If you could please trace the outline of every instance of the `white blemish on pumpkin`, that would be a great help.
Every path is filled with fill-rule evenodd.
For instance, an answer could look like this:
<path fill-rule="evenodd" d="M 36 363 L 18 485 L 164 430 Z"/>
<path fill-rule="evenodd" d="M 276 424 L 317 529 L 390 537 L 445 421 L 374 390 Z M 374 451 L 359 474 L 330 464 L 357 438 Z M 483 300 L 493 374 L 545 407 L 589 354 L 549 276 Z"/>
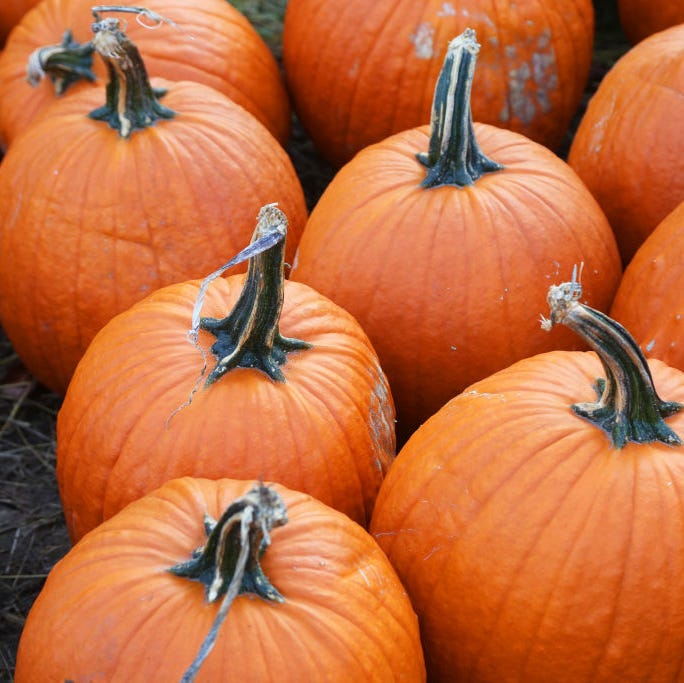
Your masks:
<path fill-rule="evenodd" d="M 534 50 L 530 61 L 524 61 L 509 69 L 509 93 L 508 100 L 500 112 L 500 120 L 507 122 L 514 117 L 518 119 L 524 124 L 529 124 L 539 113 L 546 114 L 551 110 L 550 97 L 551 92 L 558 89 L 558 81 L 556 55 L 551 42 L 551 31 L 547 29 L 535 38 Z M 506 46 L 506 58 L 515 64 L 519 53 L 516 46 Z"/>
<path fill-rule="evenodd" d="M 423 557 L 423 561 L 425 561 L 429 559 L 436 553 L 441 550 L 442 550 L 442 546 L 434 546 L 428 553 L 428 554 Z"/>
<path fill-rule="evenodd" d="M 451 3 L 443 3 L 440 9 L 437 13 L 437 16 L 452 16 L 456 15 L 456 11 L 454 7 Z"/>
<path fill-rule="evenodd" d="M 371 588 L 371 584 L 368 578 L 362 569 L 359 566 L 358 571 L 359 573 L 362 577 L 368 588 Z"/>
<path fill-rule="evenodd" d="M 349 70 L 348 75 L 350 78 L 354 78 L 358 75 L 359 67 L 359 63 L 358 59 L 354 61 L 354 62 Z"/>
<path fill-rule="evenodd" d="M 383 473 L 387 471 L 394 455 L 395 447 L 394 413 L 389 392 L 389 386 L 378 362 L 370 371 L 375 383 L 369 399 L 368 414 L 368 423 L 371 440 L 374 450 L 373 457 L 374 463 L 379 472 Z"/>
<path fill-rule="evenodd" d="M 417 26 L 415 32 L 409 35 L 410 41 L 414 44 L 416 56 L 420 59 L 431 59 L 434 55 L 434 37 L 435 29 L 429 22 L 423 22 Z"/>
<path fill-rule="evenodd" d="M 487 400 L 497 400 L 505 403 L 506 399 L 505 395 L 496 393 L 484 392 L 479 392 L 476 390 L 469 390 L 471 391 L 464 392 L 462 396 L 466 396 L 476 398 L 483 398 Z"/>
<path fill-rule="evenodd" d="M 652 339 L 651 341 L 647 343 L 645 347 L 645 351 L 650 353 L 653 349 L 655 345 L 655 339 Z"/>
<path fill-rule="evenodd" d="M 457 349 L 459 348 L 455 345 L 451 345 L 450 348 L 450 350 L 455 351 L 459 350 Z"/>

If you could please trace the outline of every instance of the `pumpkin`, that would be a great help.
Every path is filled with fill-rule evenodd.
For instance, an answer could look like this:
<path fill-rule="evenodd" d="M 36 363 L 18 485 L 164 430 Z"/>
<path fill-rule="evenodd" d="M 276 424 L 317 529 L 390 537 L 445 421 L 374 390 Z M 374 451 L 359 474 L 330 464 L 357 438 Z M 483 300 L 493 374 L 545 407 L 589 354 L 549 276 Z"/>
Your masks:
<path fill-rule="evenodd" d="M 145 56 L 146 65 L 151 76 L 176 81 L 187 80 L 205 84 L 223 93 L 254 115 L 282 144 L 288 140 L 291 122 L 291 109 L 283 78 L 273 54 L 246 18 L 226 0 L 151 0 L 143 3 L 149 14 L 131 18 L 127 23 L 127 34 Z M 31 120 L 60 94 L 70 94 L 91 85 L 91 78 L 107 79 L 106 64 L 86 53 L 92 34 L 90 29 L 93 19 L 90 0 L 47 0 L 25 16 L 0 56 L 0 142 L 6 147 Z M 27 81 L 27 71 L 36 72 L 34 88 Z M 123 0 L 122 6 L 130 8 L 137 4 L 132 0 Z M 43 73 L 50 77 L 39 79 Z"/>
<path fill-rule="evenodd" d="M 290 220 L 290 252 L 292 256 L 307 215 L 304 195 L 293 165 L 280 144 L 253 116 L 214 89 L 200 83 L 155 81 L 168 89 L 162 100 L 156 97 L 135 47 L 116 26 L 97 32 L 99 49 L 106 50 L 108 39 L 119 45 L 125 56 L 113 60 L 107 94 L 100 88 L 83 90 L 53 104 L 16 139 L 3 160 L 0 179 L 0 319 L 19 356 L 35 377 L 55 392 L 63 393 L 80 357 L 98 330 L 112 317 L 159 286 L 204 275 L 225 257 L 225 249 L 237 251 L 249 239 L 253 217 L 262 205 L 277 198 Z M 118 110 L 118 96 L 129 103 L 125 113 Z"/>
<path fill-rule="evenodd" d="M 57 475 L 69 533 L 74 540 L 131 502 L 170 479 L 182 476 L 249 478 L 264 477 L 305 492 L 342 511 L 364 526 L 368 523 L 377 491 L 395 452 L 393 405 L 388 383 L 366 334 L 349 314 L 307 286 L 284 280 L 283 246 L 286 218 L 275 206 L 265 206 L 260 213 L 254 240 L 279 238 L 269 251 L 251 258 L 248 274 L 216 279 L 210 287 L 197 280 L 174 284 L 158 290 L 109 322 L 94 339 L 79 364 L 65 396 L 57 421 Z M 211 373 L 203 377 L 203 357 L 216 361 Z M 188 328 L 196 330 L 198 348 L 187 341 Z M 200 318 L 195 302 L 205 297 L 205 317 Z M 200 379 L 206 388 L 194 391 Z"/>
<path fill-rule="evenodd" d="M 667 216 L 645 240 L 626 269 L 609 313 L 628 328 L 647 355 L 657 358 L 684 371 L 684 347 L 682 343 L 682 318 L 684 314 L 684 296 L 682 292 L 682 265 L 684 261 L 684 201 Z"/>
<path fill-rule="evenodd" d="M 634 44 L 655 33 L 684 22 L 684 5 L 678 0 L 617 0 L 620 23 L 629 41 Z"/>
<path fill-rule="evenodd" d="M 530 313 L 530 301 L 544 301 L 546 288 L 560 270 L 586 261 L 585 282 L 587 295 L 596 307 L 608 310 L 622 273 L 614 236 L 600 208 L 573 171 L 546 148 L 514 132 L 484 124 L 472 124 L 468 102 L 478 46 L 474 34 L 468 31 L 453 41 L 435 91 L 432 125 L 411 129 L 364 149 L 337 173 L 310 214 L 299 245 L 290 278 L 310 285 L 352 313 L 366 330 L 389 377 L 396 404 L 400 442 L 465 386 L 523 357 L 549 349 L 556 343 L 574 349 L 578 343 L 570 332 L 554 341 L 538 335 L 536 317 Z"/>
<path fill-rule="evenodd" d="M 601 81 L 581 120 L 569 151 L 568 162 L 579 175 L 602 207 L 616 234 L 625 266 L 649 234 L 684 198 L 684 25 L 679 25 L 654 35 L 633 47 L 619 59 Z"/>
<path fill-rule="evenodd" d="M 347 0 L 343 8 L 334 0 L 291 0 L 287 3 L 283 31 L 283 64 L 295 111 L 323 156 L 337 167 L 348 161 L 357 151 L 390 135 L 429 122 L 433 88 L 443 62 L 449 40 L 471 27 L 485 44 L 475 87 L 473 114 L 477 121 L 512 129 L 554 149 L 560 145 L 580 101 L 589 75 L 594 34 L 594 10 L 591 0 L 543 0 L 516 4 L 501 0 L 465 0 L 457 4 L 438 0 Z"/>
<path fill-rule="evenodd" d="M 545 327 L 564 323 L 586 339 L 593 351 L 553 351 L 527 358 L 467 388 L 427 421 L 401 450 L 381 488 L 370 528 L 408 590 L 420 621 L 430 682 L 613 683 L 620 681 L 680 681 L 684 634 L 684 540 L 681 495 L 684 484 L 684 448 L 679 437 L 684 434 L 684 373 L 657 360 L 646 361 L 625 328 L 581 302 L 581 288 L 576 281 L 549 289 L 551 316 Z"/>
<path fill-rule="evenodd" d="M 18 24 L 26 12 L 38 3 L 38 0 L 4 0 L 0 6 L 0 46 L 2 46 L 13 28 Z"/>
<path fill-rule="evenodd" d="M 356 680 L 384 683 L 425 681 L 425 672 L 416 616 L 395 572 L 372 537 L 347 517 L 306 495 L 275 484 L 184 478 L 167 483 L 86 535 L 53 569 L 28 615 L 17 653 L 16 683 L 36 683 L 49 680 L 166 681 L 268 681 L 296 682 L 322 680 L 341 683 Z M 204 660 L 198 656 L 213 625 L 221 625 Z M 230 610 L 221 614 L 226 599 Z"/>

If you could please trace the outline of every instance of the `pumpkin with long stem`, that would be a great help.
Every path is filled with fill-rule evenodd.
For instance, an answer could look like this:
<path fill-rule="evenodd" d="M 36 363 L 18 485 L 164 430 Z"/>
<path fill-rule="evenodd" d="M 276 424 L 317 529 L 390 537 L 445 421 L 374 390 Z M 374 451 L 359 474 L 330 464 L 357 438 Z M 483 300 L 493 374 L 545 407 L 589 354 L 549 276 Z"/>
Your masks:
<path fill-rule="evenodd" d="M 622 272 L 614 235 L 600 208 L 573 171 L 546 148 L 508 130 L 472 122 L 469 100 L 479 46 L 471 30 L 453 41 L 435 90 L 432 125 L 402 132 L 364 150 L 338 172 L 311 213 L 300 242 L 291 278 L 309 284 L 351 312 L 366 330 L 389 377 L 397 406 L 398 428 L 402 440 L 465 386 L 523 357 L 552 348 L 555 344 L 576 349 L 579 343 L 570 332 L 553 340 L 540 337 L 529 302 L 544 301 L 546 288 L 560 272 L 583 260 L 588 264 L 584 274 L 587 296 L 596 308 L 608 309 Z"/>
<path fill-rule="evenodd" d="M 275 56 L 245 16 L 226 0 L 152 0 L 142 3 L 131 0 L 113 4 L 136 14 L 128 22 L 126 33 L 145 56 L 147 68 L 151 76 L 176 81 L 195 81 L 216 89 L 250 112 L 284 145 L 288 140 L 291 126 L 291 111 L 289 97 Z M 0 56 L 0 142 L 5 148 L 43 110 L 58 97 L 70 95 L 90 84 L 91 77 L 87 72 L 88 59 L 83 53 L 91 42 L 92 8 L 100 5 L 92 0 L 46 0 L 23 17 Z M 107 69 L 100 59 L 92 61 L 92 76 L 102 81 L 107 79 Z"/>
<path fill-rule="evenodd" d="M 13 143 L 0 168 L 0 320 L 19 356 L 37 379 L 59 394 L 64 392 L 76 364 L 95 334 L 109 319 L 160 286 L 204 275 L 222 261 L 227 250 L 236 252 L 249 239 L 253 217 L 262 205 L 277 200 L 290 219 L 289 260 L 307 217 L 304 194 L 294 168 L 282 146 L 252 115 L 217 91 L 199 83 L 150 80 L 137 47 L 124 34 L 117 19 L 107 18 L 95 23 L 93 45 L 108 65 L 110 78 L 106 89 L 88 88 L 56 102 Z M 154 84 L 167 88 L 161 98 Z"/>
<path fill-rule="evenodd" d="M 684 373 L 659 361 L 646 361 L 637 344 L 621 325 L 582 302 L 581 285 L 575 280 L 549 289 L 550 318 L 542 323 L 546 329 L 564 324 L 585 339 L 593 351 L 554 351 L 527 358 L 467 388 L 425 423 L 401 450 L 378 495 L 371 528 L 408 590 L 420 620 L 430 681 L 440 682 L 601 683 L 648 680 L 673 681 L 681 679 L 684 644 L 684 519 L 681 500 L 684 489 L 684 412 Z"/>
<path fill-rule="evenodd" d="M 275 206 L 262 208 L 249 252 L 258 244 L 269 248 L 250 257 L 248 274 L 174 284 L 159 290 L 110 321 L 94 339 L 77 368 L 57 418 L 57 474 L 67 525 L 74 540 L 125 506 L 167 480 L 180 476 L 263 478 L 309 493 L 366 526 L 381 482 L 395 452 L 394 409 L 388 383 L 366 334 L 349 314 L 308 286 L 284 279 L 285 215 Z M 215 366 L 206 372 L 204 358 Z"/>
<path fill-rule="evenodd" d="M 15 683 L 43 683 L 49 680 L 91 680 L 95 675 L 106 681 L 279 681 L 283 683 L 324 680 L 339 683 L 356 680 L 377 683 L 419 683 L 426 678 L 416 615 L 393 569 L 373 538 L 346 516 L 305 495 L 275 484 L 254 484 L 250 481 L 182 478 L 167 483 L 88 534 L 52 569 L 45 585 L 31 609 L 22 634 L 17 657 Z"/>

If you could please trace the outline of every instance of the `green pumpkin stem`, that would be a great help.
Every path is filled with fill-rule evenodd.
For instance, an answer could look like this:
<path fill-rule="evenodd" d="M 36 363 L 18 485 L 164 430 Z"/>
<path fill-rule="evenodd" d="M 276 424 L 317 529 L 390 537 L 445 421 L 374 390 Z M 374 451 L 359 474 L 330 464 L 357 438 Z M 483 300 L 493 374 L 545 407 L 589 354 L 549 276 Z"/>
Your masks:
<path fill-rule="evenodd" d="M 104 105 L 89 113 L 92 119 L 104 121 L 117 131 L 121 137 L 128 138 L 133 131 L 143 129 L 155 124 L 159 119 L 169 119 L 175 117 L 175 112 L 163 106 L 158 100 L 159 92 L 152 88 L 144 63 L 136 46 L 130 41 L 122 30 L 120 20 L 113 18 L 106 18 L 95 21 L 92 27 L 94 34 L 92 42 L 94 48 L 104 61 L 108 69 L 109 81 L 106 87 L 106 101 Z"/>
<path fill-rule="evenodd" d="M 270 247 L 249 258 L 248 270 L 242 292 L 232 312 L 223 319 L 201 318 L 198 326 L 217 337 L 211 349 L 218 362 L 207 378 L 206 384 L 212 384 L 233 368 L 255 368 L 262 371 L 275 381 L 286 381 L 279 365 L 285 364 L 288 352 L 310 348 L 307 342 L 282 336 L 279 330 L 279 323 L 284 297 L 284 285 L 285 241 L 287 222 L 285 215 L 272 203 L 261 208 L 252 240 L 252 245 L 265 240 Z"/>
<path fill-rule="evenodd" d="M 52 82 L 56 95 L 60 96 L 73 84 L 82 80 L 95 81 L 96 77 L 92 70 L 94 47 L 91 43 L 82 44 L 75 41 L 71 32 L 67 29 L 60 44 L 42 47 L 37 49 L 30 55 L 27 68 L 27 80 L 34 87 L 47 75 Z"/>
<path fill-rule="evenodd" d="M 668 445 L 681 445 L 681 439 L 663 420 L 682 409 L 684 404 L 659 399 L 648 364 L 639 346 L 623 326 L 603 313 L 579 302 L 582 292 L 581 285 L 573 278 L 571 282 L 551 286 L 547 298 L 551 312 L 549 319 L 542 318 L 542 327 L 547 330 L 558 324 L 563 324 L 583 338 L 598 355 L 606 374 L 606 378 L 597 380 L 598 401 L 594 402 L 578 403 L 571 406 L 575 413 L 598 426 L 608 434 L 615 448 L 620 449 L 630 442 L 645 443 L 659 441 Z"/>
<path fill-rule="evenodd" d="M 449 44 L 444 63 L 436 84 L 431 115 L 431 132 L 428 152 L 417 154 L 417 159 L 429 169 L 421 187 L 430 188 L 448 185 L 463 187 L 474 184 L 482 175 L 503 169 L 502 165 L 486 156 L 481 150 L 475 136 L 470 102 L 473 78 L 479 47 L 473 29 L 467 29 Z"/>
<path fill-rule="evenodd" d="M 253 593 L 267 601 L 282 603 L 284 598 L 265 575 L 259 560 L 271 542 L 270 533 L 274 528 L 286 524 L 288 520 L 285 505 L 280 495 L 274 490 L 260 483 L 230 505 L 218 521 L 205 516 L 205 528 L 208 538 L 206 544 L 194 552 L 190 560 L 171 567 L 168 571 L 178 576 L 203 583 L 207 601 L 211 603 L 223 596 L 223 600 L 213 624 L 196 657 L 181 679 L 182 683 L 189 683 L 194 680 L 202 664 L 215 644 L 221 627 L 235 598 L 242 593 Z"/>

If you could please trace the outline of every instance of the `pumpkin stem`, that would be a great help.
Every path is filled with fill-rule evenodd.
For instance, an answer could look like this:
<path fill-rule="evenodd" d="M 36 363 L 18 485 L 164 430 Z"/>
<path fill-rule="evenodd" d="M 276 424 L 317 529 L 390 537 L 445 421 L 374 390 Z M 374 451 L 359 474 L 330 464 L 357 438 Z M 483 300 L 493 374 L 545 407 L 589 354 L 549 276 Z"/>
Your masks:
<path fill-rule="evenodd" d="M 223 595 L 223 600 L 213 624 L 195 659 L 183 676 L 182 683 L 194 681 L 199 669 L 215 644 L 220 629 L 235 598 L 241 593 L 254 593 L 267 601 L 283 603 L 285 599 L 270 582 L 260 565 L 260 559 L 271 542 L 270 533 L 273 528 L 286 524 L 288 520 L 284 501 L 276 491 L 260 483 L 230 505 L 217 522 L 209 516 L 205 515 L 205 528 L 208 538 L 204 546 L 194 551 L 191 559 L 171 567 L 168 571 L 178 576 L 201 582 L 205 585 L 206 600 L 211 603 Z"/>
<path fill-rule="evenodd" d="M 475 136 L 470 102 L 473 77 L 480 46 L 476 39 L 474 30 L 468 28 L 459 36 L 450 42 L 442 69 L 438 78 L 434 94 L 431 116 L 431 132 L 428 152 L 417 154 L 417 159 L 429 169 L 421 186 L 427 188 L 449 185 L 463 187 L 474 184 L 476 180 L 486 173 L 502 170 L 503 166 L 487 157 L 481 150 Z"/>
<path fill-rule="evenodd" d="M 609 435 L 614 447 L 620 449 L 630 442 L 643 443 L 658 441 L 668 445 L 681 445 L 681 439 L 663 420 L 684 408 L 682 403 L 661 400 L 657 394 L 648 364 L 639 346 L 623 326 L 603 313 L 579 302 L 582 292 L 581 284 L 573 278 L 571 282 L 551 286 L 547 298 L 551 312 L 550 319 L 542 318 L 542 327 L 549 331 L 554 324 L 563 324 L 581 336 L 598 355 L 606 374 L 606 379 L 598 379 L 596 385 L 598 398 L 596 402 L 577 403 L 571 406 L 575 413 L 597 425 Z"/>
<path fill-rule="evenodd" d="M 109 77 L 109 81 L 106 87 L 106 104 L 89 113 L 90 118 L 106 122 L 124 138 L 128 138 L 133 131 L 151 126 L 158 120 L 172 118 L 176 113 L 160 104 L 158 97 L 160 93 L 152 89 L 144 63 L 136 46 L 130 41 L 122 30 L 120 20 L 113 18 L 97 19 L 92 26 L 94 34 L 92 44 L 107 66 Z"/>
<path fill-rule="evenodd" d="M 71 31 L 66 30 L 60 44 L 42 47 L 35 50 L 29 57 L 27 68 L 27 80 L 34 88 L 47 75 L 52 82 L 56 95 L 61 96 L 72 84 L 81 80 L 95 81 L 96 77 L 92 70 L 94 46 L 90 43 L 80 44 L 74 40 Z"/>
<path fill-rule="evenodd" d="M 201 318 L 199 326 L 217 337 L 211 349 L 218 363 L 207 377 L 206 384 L 211 384 L 235 367 L 255 368 L 264 372 L 275 381 L 286 381 L 279 365 L 285 364 L 287 352 L 311 348 L 307 342 L 282 336 L 278 326 L 284 298 L 284 283 L 285 243 L 287 220 L 283 212 L 278 209 L 275 204 L 268 204 L 260 210 L 255 231 L 252 238 L 252 244 L 262 240 L 273 242 L 269 249 L 258 252 L 249 259 L 247 275 L 241 294 L 232 312 L 223 319 Z"/>

